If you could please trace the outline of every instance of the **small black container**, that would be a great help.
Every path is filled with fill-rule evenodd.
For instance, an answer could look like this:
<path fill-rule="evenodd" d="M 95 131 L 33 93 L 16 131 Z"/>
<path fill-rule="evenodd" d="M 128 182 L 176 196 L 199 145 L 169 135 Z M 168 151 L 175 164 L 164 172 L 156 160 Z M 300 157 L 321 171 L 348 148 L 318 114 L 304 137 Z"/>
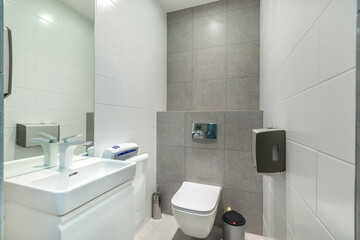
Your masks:
<path fill-rule="evenodd" d="M 245 240 L 245 227 L 246 221 L 244 217 L 240 214 L 237 212 L 233 210 L 232 210 L 223 214 L 222 218 L 223 220 L 223 240 Z"/>

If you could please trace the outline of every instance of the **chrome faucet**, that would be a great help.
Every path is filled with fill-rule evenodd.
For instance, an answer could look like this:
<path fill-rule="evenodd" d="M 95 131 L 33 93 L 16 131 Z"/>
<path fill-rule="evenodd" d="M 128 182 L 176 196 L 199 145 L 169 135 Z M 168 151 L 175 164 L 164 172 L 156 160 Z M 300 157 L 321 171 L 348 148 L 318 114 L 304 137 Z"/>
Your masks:
<path fill-rule="evenodd" d="M 46 138 L 31 138 L 29 141 L 39 144 L 42 146 L 44 154 L 44 166 L 49 167 L 55 167 L 58 161 L 58 153 L 59 151 L 57 138 L 49 134 L 42 132 L 38 133 Z"/>
<path fill-rule="evenodd" d="M 74 151 L 76 147 L 88 145 L 92 143 L 91 141 L 79 141 L 69 142 L 69 139 L 74 138 L 76 138 L 82 136 L 81 134 L 77 134 L 77 135 L 70 136 L 62 139 L 64 143 L 59 143 L 59 153 L 60 151 L 59 160 L 59 168 L 60 170 L 64 170 L 71 169 L 72 167 Z"/>

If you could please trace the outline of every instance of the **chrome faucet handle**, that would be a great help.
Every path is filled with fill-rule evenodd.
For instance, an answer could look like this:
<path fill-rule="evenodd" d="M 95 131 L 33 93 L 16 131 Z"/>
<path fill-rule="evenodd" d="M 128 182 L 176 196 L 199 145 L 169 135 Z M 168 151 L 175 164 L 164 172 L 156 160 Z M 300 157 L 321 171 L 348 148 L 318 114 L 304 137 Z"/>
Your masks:
<path fill-rule="evenodd" d="M 68 142 L 60 143 L 60 145 L 65 146 L 84 146 L 89 145 L 93 142 L 91 141 L 75 141 L 73 142 Z"/>
<path fill-rule="evenodd" d="M 81 134 L 77 134 L 75 135 L 69 136 L 62 139 L 64 142 L 64 143 L 68 143 L 69 141 L 69 139 L 74 138 L 80 137 L 83 135 Z"/>
<path fill-rule="evenodd" d="M 47 140 L 48 138 L 50 143 L 54 143 L 57 142 L 57 137 L 55 137 L 49 134 L 43 132 L 39 132 L 39 134 L 47 138 Z"/>
<path fill-rule="evenodd" d="M 59 143 L 59 149 L 60 153 L 59 158 L 59 168 L 60 170 L 64 170 L 71 169 L 72 167 L 73 160 L 72 159 L 74 152 L 74 151 L 78 146 L 82 146 L 91 144 L 93 142 L 89 141 L 78 141 L 70 142 L 66 141 L 70 138 L 74 137 L 75 136 L 71 136 L 64 140 L 64 143 Z"/>

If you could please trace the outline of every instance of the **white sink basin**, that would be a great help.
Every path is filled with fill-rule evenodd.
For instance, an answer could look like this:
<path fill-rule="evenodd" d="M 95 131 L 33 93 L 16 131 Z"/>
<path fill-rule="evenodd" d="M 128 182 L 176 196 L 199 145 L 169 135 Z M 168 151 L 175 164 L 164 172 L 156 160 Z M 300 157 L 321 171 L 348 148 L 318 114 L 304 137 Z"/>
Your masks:
<path fill-rule="evenodd" d="M 10 202 L 16 203 L 43 211 L 58 215 L 64 215 L 69 212 L 104 193 L 121 184 L 134 178 L 136 169 L 136 164 L 131 162 L 121 161 L 107 160 L 99 158 L 90 158 L 85 160 L 74 162 L 73 170 L 61 172 L 57 168 L 47 169 L 4 180 L 4 200 Z"/>

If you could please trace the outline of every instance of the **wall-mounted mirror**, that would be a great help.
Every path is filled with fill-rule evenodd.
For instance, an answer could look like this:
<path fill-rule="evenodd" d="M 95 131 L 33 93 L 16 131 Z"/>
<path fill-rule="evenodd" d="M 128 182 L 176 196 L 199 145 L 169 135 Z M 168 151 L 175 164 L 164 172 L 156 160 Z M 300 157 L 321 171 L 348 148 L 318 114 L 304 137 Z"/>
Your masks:
<path fill-rule="evenodd" d="M 77 134 L 83 134 L 76 140 L 93 140 L 94 84 L 94 18 L 95 0 L 4 0 L 4 25 L 11 29 L 13 41 L 13 71 L 12 94 L 4 100 L 4 144 L 5 178 L 41 169 L 45 167 L 40 163 L 32 164 L 16 164 L 31 159 L 35 159 L 43 154 L 43 150 L 39 145 L 26 147 L 17 144 L 17 124 L 32 124 L 55 123 L 59 125 L 59 138 Z M 74 154 L 80 154 L 87 151 L 87 147 L 79 147 Z"/>

